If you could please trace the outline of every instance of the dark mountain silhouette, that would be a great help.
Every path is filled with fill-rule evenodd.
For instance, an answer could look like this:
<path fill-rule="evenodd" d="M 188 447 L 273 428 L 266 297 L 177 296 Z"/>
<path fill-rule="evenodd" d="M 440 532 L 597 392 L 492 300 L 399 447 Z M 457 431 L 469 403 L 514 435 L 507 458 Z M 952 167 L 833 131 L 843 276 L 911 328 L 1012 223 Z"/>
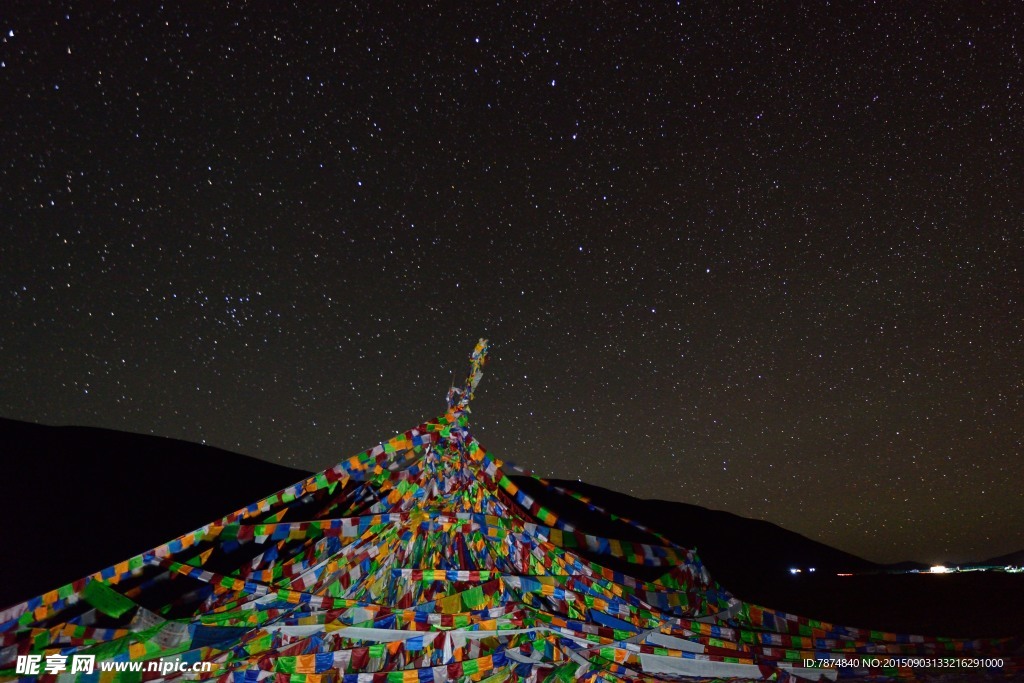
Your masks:
<path fill-rule="evenodd" d="M 883 565 L 885 571 L 890 572 L 899 572 L 922 571 L 927 571 L 931 566 L 923 563 L 908 560 L 890 564 Z"/>
<path fill-rule="evenodd" d="M 67 583 L 177 537 L 304 478 L 308 473 L 211 447 L 163 438 L 84 427 L 53 427 L 0 419 L 1 493 L 10 513 L 0 529 L 0 607 L 16 603 Z M 681 545 L 695 548 L 714 578 L 728 590 L 745 600 L 838 623 L 895 631 L 966 637 L 998 636 L 1021 633 L 1019 614 L 1024 613 L 1024 575 L 992 574 L 890 576 L 881 566 L 769 523 L 684 503 L 640 499 L 576 481 L 553 481 L 555 485 L 583 494 L 610 512 L 636 520 Z M 552 511 L 591 533 L 626 540 L 654 540 L 647 533 L 594 512 L 578 500 L 546 488 L 530 477 L 512 477 L 515 483 Z M 651 580 L 659 574 L 635 566 L 618 567 Z M 868 572 L 868 576 L 836 577 L 837 572 Z M 791 566 L 805 569 L 798 577 L 789 573 Z M 999 600 L 1000 610 L 992 610 L 993 600 Z"/>
<path fill-rule="evenodd" d="M 170 439 L 88 427 L 52 427 L 0 418 L 0 495 L 8 512 L 0 529 L 0 607 L 15 603 L 70 582 L 184 534 L 308 476 L 305 472 L 215 448 Z"/>
<path fill-rule="evenodd" d="M 745 581 L 748 573 L 737 565 L 756 565 L 758 578 L 766 575 L 789 578 L 791 568 L 831 573 L 881 571 L 883 566 L 834 548 L 768 522 L 746 518 L 729 512 L 714 510 L 686 503 L 657 500 L 644 500 L 577 481 L 551 480 L 555 485 L 584 495 L 609 510 L 630 518 L 663 534 L 681 546 L 695 549 L 712 574 L 724 585 L 729 586 L 731 580 Z M 592 524 L 600 524 L 604 517 L 589 511 L 585 505 L 572 498 L 561 496 L 547 496 L 535 482 L 516 480 L 519 484 L 550 505 L 554 511 L 574 520 L 587 520 Z M 631 528 L 623 524 L 618 535 L 628 534 Z"/>
<path fill-rule="evenodd" d="M 1024 566 L 1024 550 L 1014 552 L 985 560 L 972 564 L 976 566 Z"/>

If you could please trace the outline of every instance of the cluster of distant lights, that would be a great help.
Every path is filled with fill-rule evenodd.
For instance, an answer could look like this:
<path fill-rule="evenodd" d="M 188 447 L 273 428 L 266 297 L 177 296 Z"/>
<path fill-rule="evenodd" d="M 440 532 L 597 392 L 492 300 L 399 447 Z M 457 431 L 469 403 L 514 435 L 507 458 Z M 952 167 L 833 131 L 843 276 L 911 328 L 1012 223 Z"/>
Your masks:
<path fill-rule="evenodd" d="M 1024 573 L 1024 566 L 1016 565 L 1012 565 L 985 567 L 948 567 L 944 565 L 934 565 L 929 568 L 928 572 L 921 573 L 940 574 L 944 574 L 965 572 L 978 571 L 1000 571 L 1013 574 Z"/>
<path fill-rule="evenodd" d="M 935 565 L 930 567 L 927 571 L 921 573 L 942 574 L 956 573 L 961 571 L 960 567 L 950 567 L 943 565 Z M 805 572 L 811 574 L 816 572 L 816 567 L 809 567 L 805 569 L 797 567 L 791 567 L 788 572 L 795 577 Z M 1003 570 L 1010 573 L 1021 573 L 1024 568 L 1011 566 L 1006 566 Z M 848 572 L 836 573 L 836 576 L 845 577 L 853 576 L 855 574 Z M 917 570 L 913 570 L 909 573 L 918 573 Z"/>
<path fill-rule="evenodd" d="M 936 565 L 929 568 L 929 573 L 936 574 L 941 574 L 950 573 L 955 570 L 943 565 Z M 801 568 L 794 567 L 789 569 L 790 575 L 799 575 L 805 571 Z M 815 567 L 810 567 L 806 569 L 807 573 L 815 573 L 816 569 Z M 837 573 L 837 576 L 853 576 L 853 573 Z"/>

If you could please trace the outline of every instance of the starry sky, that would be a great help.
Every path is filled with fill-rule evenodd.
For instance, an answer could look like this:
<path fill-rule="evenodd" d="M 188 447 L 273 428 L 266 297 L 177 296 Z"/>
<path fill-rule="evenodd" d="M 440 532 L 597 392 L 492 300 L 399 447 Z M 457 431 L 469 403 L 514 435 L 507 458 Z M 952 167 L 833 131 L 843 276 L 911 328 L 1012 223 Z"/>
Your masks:
<path fill-rule="evenodd" d="M 66 3 L 32 0 L 0 9 L 0 416 L 46 423 L 91 425 L 202 442 L 292 466 L 318 470 L 443 412 L 445 392 L 468 371 L 467 355 L 481 335 L 492 340 L 491 362 L 473 407 L 474 432 L 493 454 L 549 476 L 582 480 L 635 495 L 688 502 L 770 521 L 874 561 L 980 559 L 1024 548 L 1024 244 L 1024 7 L 1015 3 L 389 3 Z"/>

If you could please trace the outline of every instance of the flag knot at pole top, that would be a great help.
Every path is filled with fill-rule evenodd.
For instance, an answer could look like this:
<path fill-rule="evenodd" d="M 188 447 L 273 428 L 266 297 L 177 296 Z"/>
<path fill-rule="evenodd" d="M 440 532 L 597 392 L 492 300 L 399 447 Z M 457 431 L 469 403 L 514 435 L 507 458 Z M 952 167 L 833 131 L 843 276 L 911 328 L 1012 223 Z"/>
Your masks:
<path fill-rule="evenodd" d="M 459 411 L 470 412 L 469 403 L 474 396 L 474 392 L 483 376 L 483 368 L 486 364 L 489 345 L 488 340 L 480 338 L 470 356 L 470 372 L 463 387 L 451 387 L 448 392 L 447 399 L 447 404 L 450 411 L 461 412 Z"/>

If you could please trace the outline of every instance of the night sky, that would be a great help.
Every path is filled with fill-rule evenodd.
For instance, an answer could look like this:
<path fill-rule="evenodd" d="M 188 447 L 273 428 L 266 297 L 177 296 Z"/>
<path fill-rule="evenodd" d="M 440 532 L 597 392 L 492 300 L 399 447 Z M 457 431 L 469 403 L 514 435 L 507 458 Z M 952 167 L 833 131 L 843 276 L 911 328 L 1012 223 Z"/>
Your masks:
<path fill-rule="evenodd" d="M 1024 548 L 1024 7 L 1018 3 L 645 3 L 545 3 L 451 4 L 321 3 L 58 3 L 32 0 L 0 9 L 0 416 L 46 423 L 91 425 L 202 442 L 296 467 L 320 469 L 443 412 L 446 389 L 468 371 L 467 355 L 481 335 L 492 341 L 491 361 L 473 406 L 474 431 L 491 452 L 543 475 L 582 480 L 639 496 L 684 501 L 767 520 L 875 561 L 980 559 Z"/>

